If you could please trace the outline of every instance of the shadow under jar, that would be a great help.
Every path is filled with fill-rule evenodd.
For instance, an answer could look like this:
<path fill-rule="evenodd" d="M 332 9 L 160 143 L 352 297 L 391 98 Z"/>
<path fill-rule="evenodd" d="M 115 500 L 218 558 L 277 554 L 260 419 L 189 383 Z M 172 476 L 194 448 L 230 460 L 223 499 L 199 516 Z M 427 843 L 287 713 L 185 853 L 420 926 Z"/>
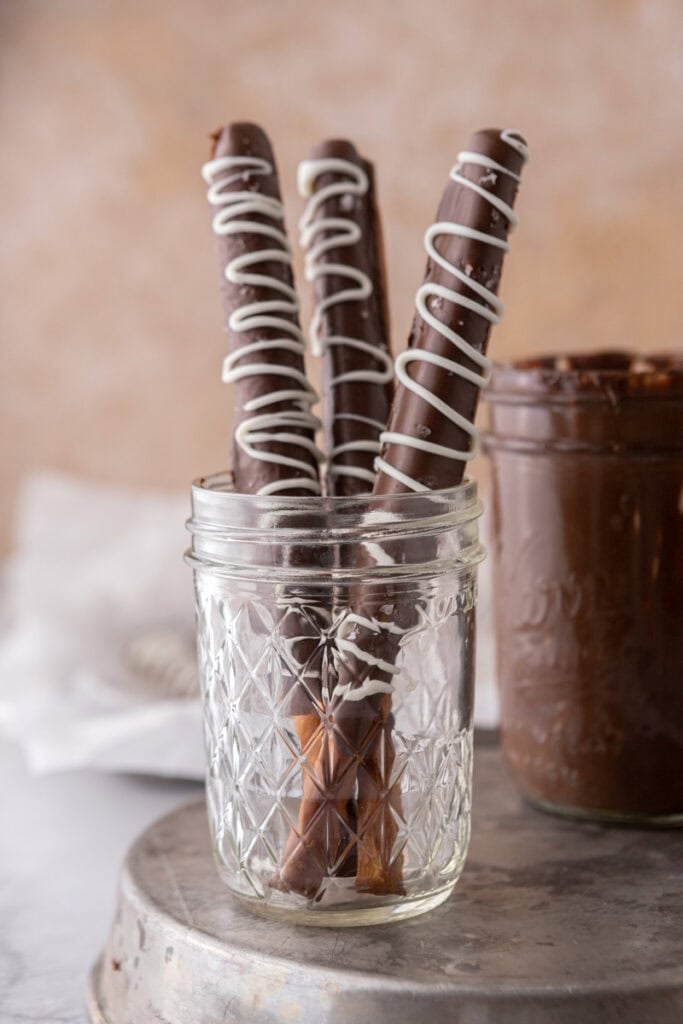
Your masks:
<path fill-rule="evenodd" d="M 487 394 L 490 428 L 484 442 L 493 468 L 494 576 L 502 740 L 505 757 L 524 796 L 546 810 L 607 820 L 659 824 L 683 824 L 683 356 L 671 355 L 639 357 L 622 351 L 548 358 L 495 367 Z"/>
<path fill-rule="evenodd" d="M 219 873 L 230 890 L 258 912 L 316 926 L 371 924 L 422 913 L 446 900 L 462 870 L 469 841 L 476 573 L 483 554 L 478 537 L 479 503 L 473 481 L 448 491 L 385 497 L 339 498 L 285 498 L 234 494 L 225 475 L 199 480 L 192 489 L 191 549 L 187 557 L 194 569 L 200 675 L 204 705 L 208 812 Z M 349 651 L 356 653 L 361 642 L 353 631 L 359 620 L 376 622 L 370 656 L 377 659 L 378 692 L 361 700 L 348 681 Z M 372 874 L 374 855 L 388 884 L 360 881 Z M 297 876 L 291 867 L 304 848 L 310 856 Z M 346 697 L 336 683 L 345 677 Z"/>

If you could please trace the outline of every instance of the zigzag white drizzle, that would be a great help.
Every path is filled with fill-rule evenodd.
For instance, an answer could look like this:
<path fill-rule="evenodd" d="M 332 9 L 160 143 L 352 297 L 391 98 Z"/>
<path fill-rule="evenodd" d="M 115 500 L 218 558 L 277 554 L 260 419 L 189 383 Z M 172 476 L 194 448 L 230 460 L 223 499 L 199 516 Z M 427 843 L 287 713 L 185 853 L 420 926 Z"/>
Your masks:
<path fill-rule="evenodd" d="M 494 324 L 502 317 L 503 306 L 495 292 L 477 282 L 440 255 L 435 246 L 435 239 L 442 234 L 474 239 L 508 251 L 508 243 L 462 224 L 436 222 L 425 234 L 425 248 L 430 258 L 467 286 L 471 294 L 464 295 L 443 286 L 426 283 L 416 293 L 416 308 L 420 316 L 481 368 L 481 374 L 468 370 L 456 362 L 419 349 L 407 349 L 396 359 L 396 374 L 399 381 L 468 433 L 473 439 L 473 447 L 468 451 L 460 451 L 397 432 L 383 431 L 380 441 L 402 444 L 448 458 L 467 460 L 473 456 L 477 433 L 473 425 L 444 402 L 411 379 L 405 371 L 410 362 L 421 360 L 433 363 L 480 386 L 487 382 L 491 364 L 462 337 L 437 318 L 428 308 L 431 299 L 447 300 L 471 310 Z M 409 631 L 392 622 L 354 615 L 347 618 L 356 628 L 351 631 L 354 640 L 347 638 L 337 639 L 337 647 L 368 667 L 369 677 L 356 687 L 351 681 L 334 689 L 334 701 L 358 701 L 378 693 L 392 693 L 392 682 L 375 678 L 372 673 L 376 667 L 392 678 L 399 670 L 396 666 L 365 651 L 362 637 L 357 636 L 359 628 L 368 632 L 403 635 Z M 452 180 L 477 192 L 507 218 L 511 229 L 518 223 L 512 208 L 498 197 L 460 174 L 462 166 L 468 163 L 482 167 L 492 176 L 487 183 L 494 184 L 498 174 L 506 174 L 518 182 L 520 176 L 485 155 L 465 151 L 460 153 L 450 175 Z M 378 456 L 374 467 L 388 474 L 412 491 L 427 491 L 426 487 Z M 501 139 L 526 159 L 528 150 L 515 131 L 501 132 Z M 366 544 L 378 565 L 391 564 L 394 560 L 378 543 Z"/>
<path fill-rule="evenodd" d="M 394 431 L 383 431 L 380 443 L 399 444 L 449 459 L 466 461 L 476 455 L 478 432 L 474 424 L 429 390 L 418 383 L 406 371 L 411 362 L 431 363 L 480 387 L 485 386 L 490 376 L 491 362 L 463 337 L 436 317 L 430 308 L 430 300 L 436 307 L 444 300 L 474 312 L 493 324 L 500 322 L 504 307 L 494 291 L 476 281 L 441 255 L 436 248 L 435 241 L 438 236 L 450 235 L 479 241 L 508 252 L 509 244 L 491 234 L 479 231 L 460 223 L 436 222 L 425 233 L 425 247 L 428 257 L 467 287 L 469 294 L 464 294 L 439 284 L 427 282 L 418 289 L 415 302 L 418 315 L 481 369 L 481 373 L 470 370 L 454 360 L 417 347 L 405 349 L 396 359 L 396 376 L 400 383 L 417 395 L 472 438 L 471 447 L 464 451 Z M 481 167 L 490 172 L 481 179 L 493 184 L 501 173 L 519 182 L 520 177 L 503 165 L 480 153 L 464 151 L 458 154 L 457 161 L 450 173 L 451 180 L 475 192 L 488 202 L 508 220 L 510 231 L 516 226 L 517 219 L 511 207 L 499 197 L 461 174 L 461 168 L 468 164 Z M 375 465 L 376 470 L 386 473 L 413 491 L 427 491 L 427 487 L 378 456 Z M 499 137 L 526 159 L 529 151 L 515 130 L 504 130 Z"/>
<path fill-rule="evenodd" d="M 363 680 L 361 686 L 356 686 L 353 681 L 335 686 L 333 693 L 335 703 L 343 701 L 357 701 L 362 700 L 374 694 L 392 692 L 392 682 L 372 677 Z M 337 648 L 342 654 L 349 655 L 371 668 L 376 668 L 391 676 L 396 675 L 400 670 L 396 665 L 384 659 L 373 656 L 360 645 L 348 637 L 338 635 L 336 641 Z M 344 625 L 350 624 L 377 635 L 383 633 L 402 635 L 408 631 L 389 621 L 385 622 L 357 614 L 350 614 L 345 618 Z M 357 628 L 351 631 L 351 635 L 357 635 Z"/>
<path fill-rule="evenodd" d="M 367 195 L 369 184 L 365 171 L 353 162 L 336 158 L 323 158 L 301 162 L 298 171 L 298 186 L 301 196 L 310 197 L 299 224 L 301 244 L 308 250 L 305 259 L 305 275 L 307 280 L 313 282 L 322 277 L 333 276 L 349 281 L 350 285 L 328 295 L 317 303 L 310 325 L 311 350 L 320 357 L 329 346 L 346 346 L 368 354 L 382 366 L 377 371 L 366 368 L 340 374 L 330 380 L 330 388 L 350 382 L 385 384 L 393 378 L 393 361 L 388 353 L 362 339 L 343 335 L 324 335 L 324 316 L 334 305 L 366 300 L 373 292 L 372 282 L 365 272 L 346 263 L 334 263 L 323 258 L 330 250 L 355 245 L 362 239 L 360 225 L 350 217 L 317 217 L 318 209 L 333 197 L 340 197 L 341 206 L 350 202 L 352 210 L 354 197 Z M 377 440 L 359 440 L 336 446 L 330 453 L 329 475 L 360 478 L 372 486 L 376 473 L 363 468 L 337 464 L 340 455 L 353 451 L 380 453 L 379 437 L 386 424 L 372 418 L 340 413 L 335 418 L 359 420 L 367 424 L 377 436 Z M 315 178 L 327 173 L 345 175 L 344 180 L 333 182 L 314 192 Z"/>
<path fill-rule="evenodd" d="M 294 456 L 285 456 L 253 446 L 281 443 L 310 452 L 318 463 L 324 458 L 314 441 L 290 431 L 299 428 L 315 432 L 321 425 L 310 409 L 317 402 L 317 395 L 302 372 L 289 367 L 258 360 L 259 353 L 275 350 L 292 352 L 303 357 L 305 350 L 304 336 L 297 323 L 279 314 L 298 316 L 299 302 L 294 288 L 273 276 L 252 271 L 261 263 L 278 262 L 292 267 L 292 255 L 284 229 L 284 209 L 280 200 L 249 189 L 229 191 L 231 184 L 258 175 L 272 175 L 273 168 L 269 161 L 254 156 L 225 156 L 209 161 L 202 167 L 202 176 L 209 186 L 207 197 L 210 205 L 218 209 L 211 224 L 217 235 L 254 234 L 273 241 L 272 247 L 249 251 L 230 260 L 224 271 L 226 279 L 235 285 L 267 288 L 275 295 L 271 298 L 239 306 L 228 319 L 228 328 L 237 334 L 261 328 L 271 328 L 283 331 L 283 336 L 253 342 L 228 355 L 224 361 L 222 378 L 227 384 L 247 377 L 265 375 L 287 378 L 295 385 L 251 400 L 244 405 L 245 411 L 256 413 L 239 424 L 235 431 L 235 441 L 245 453 L 257 460 L 290 467 L 297 472 L 291 477 L 265 485 L 258 493 L 271 494 L 297 487 L 320 495 L 317 471 L 308 462 Z M 269 407 L 286 400 L 298 408 L 267 411 Z M 254 216 L 268 219 L 269 223 L 253 220 Z"/>

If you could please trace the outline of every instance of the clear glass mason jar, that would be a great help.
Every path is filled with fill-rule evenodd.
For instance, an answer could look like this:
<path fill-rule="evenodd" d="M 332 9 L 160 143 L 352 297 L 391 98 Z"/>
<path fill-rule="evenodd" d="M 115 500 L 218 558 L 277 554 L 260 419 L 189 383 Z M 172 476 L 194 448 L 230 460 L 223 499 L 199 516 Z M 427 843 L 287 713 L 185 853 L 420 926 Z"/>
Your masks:
<path fill-rule="evenodd" d="M 474 481 L 448 491 L 385 497 L 341 498 L 285 498 L 234 494 L 227 476 L 219 475 L 197 481 L 192 490 L 191 548 L 187 557 L 195 572 L 199 665 L 205 716 L 208 811 L 218 869 L 229 890 L 257 911 L 312 925 L 355 925 L 413 916 L 436 906 L 448 897 L 464 865 L 470 829 L 476 567 L 483 557 L 477 522 L 481 509 Z"/>
<path fill-rule="evenodd" d="M 619 351 L 537 359 L 495 367 L 485 398 L 489 407 L 490 429 L 484 440 L 493 467 L 493 569 L 503 752 L 523 795 L 546 810 L 603 820 L 668 825 L 683 824 L 683 356 L 675 354 L 641 356 Z"/>

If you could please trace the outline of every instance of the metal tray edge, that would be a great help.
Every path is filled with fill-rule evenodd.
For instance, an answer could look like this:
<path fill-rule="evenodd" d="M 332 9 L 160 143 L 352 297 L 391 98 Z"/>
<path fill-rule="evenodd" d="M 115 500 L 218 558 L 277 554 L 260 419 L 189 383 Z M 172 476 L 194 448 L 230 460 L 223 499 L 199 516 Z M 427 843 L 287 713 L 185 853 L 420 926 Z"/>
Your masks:
<path fill-rule="evenodd" d="M 102 964 L 102 954 L 100 954 L 89 972 L 86 989 L 86 1007 L 90 1024 L 115 1024 L 105 1014 L 100 1002 L 99 995 L 99 982 Z"/>

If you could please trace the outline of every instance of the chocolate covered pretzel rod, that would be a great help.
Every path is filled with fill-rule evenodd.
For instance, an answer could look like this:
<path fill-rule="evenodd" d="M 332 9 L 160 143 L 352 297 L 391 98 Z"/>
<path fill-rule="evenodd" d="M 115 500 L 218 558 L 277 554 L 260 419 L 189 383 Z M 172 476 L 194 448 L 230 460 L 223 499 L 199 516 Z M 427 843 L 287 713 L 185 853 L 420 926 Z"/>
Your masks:
<path fill-rule="evenodd" d="M 267 136 L 257 125 L 236 123 L 227 126 L 214 135 L 212 159 L 201 170 L 209 187 L 207 197 L 214 213 L 212 224 L 216 236 L 221 273 L 221 295 L 231 349 L 223 364 L 223 381 L 235 384 L 236 420 L 234 432 L 233 473 L 236 490 L 246 494 L 286 494 L 292 496 L 320 493 L 318 465 L 321 458 L 313 437 L 320 423 L 310 410 L 318 397 L 306 378 L 304 366 L 305 344 L 299 321 L 299 303 L 294 286 L 291 253 L 284 225 L 284 214 L 274 156 Z"/>
<path fill-rule="evenodd" d="M 377 206 L 373 164 L 360 157 L 353 143 L 343 140 L 328 140 L 318 145 L 298 169 L 299 192 L 309 199 L 300 222 L 301 243 L 307 248 L 305 267 L 306 278 L 313 283 L 315 306 L 310 331 L 312 350 L 322 357 L 323 377 L 322 419 L 325 431 L 325 446 L 329 456 L 327 490 L 330 495 L 352 495 L 371 492 L 375 479 L 374 461 L 380 447 L 379 438 L 386 425 L 393 388 L 393 365 L 389 351 L 389 330 L 380 221 Z"/>
<path fill-rule="evenodd" d="M 319 422 L 310 410 L 318 397 L 306 378 L 304 364 L 304 340 L 299 321 L 299 304 L 293 281 L 292 260 L 284 224 L 284 214 L 273 150 L 262 128 L 251 124 L 230 124 L 214 135 L 212 158 L 203 168 L 221 268 L 221 297 L 231 349 L 223 365 L 223 380 L 233 384 L 236 410 L 233 442 L 233 474 L 235 490 L 247 494 L 302 496 L 321 493 L 318 466 L 322 458 L 313 438 Z M 320 634 L 330 619 L 328 608 L 296 605 L 284 593 L 278 619 L 278 633 L 290 656 L 282 667 L 283 694 L 298 735 L 301 753 L 313 764 L 317 756 L 321 737 L 320 722 L 321 663 Z M 294 546 L 287 552 L 291 566 L 302 561 L 302 553 Z"/>
<path fill-rule="evenodd" d="M 473 457 L 476 432 L 474 421 L 481 386 L 487 383 L 490 366 L 485 354 L 491 326 L 499 322 L 504 310 L 497 293 L 505 253 L 510 249 L 506 238 L 517 222 L 513 206 L 528 148 L 518 132 L 489 129 L 475 133 L 453 168 L 434 223 L 424 236 L 428 260 L 425 282 L 416 294 L 416 314 L 408 348 L 396 359 L 397 394 L 382 442 L 375 494 L 428 490 L 454 486 L 462 481 L 466 461 Z"/>
<path fill-rule="evenodd" d="M 371 492 L 375 479 L 374 462 L 380 448 L 379 437 L 385 427 L 392 393 L 393 365 L 389 352 L 388 319 L 381 233 L 372 164 L 360 157 L 353 143 L 342 140 L 329 140 L 318 145 L 298 169 L 299 192 L 309 199 L 300 222 L 301 243 L 307 248 L 306 277 L 314 286 L 314 311 L 310 332 L 313 350 L 322 356 L 324 385 L 322 412 L 329 463 L 326 486 L 329 494 L 347 496 Z M 340 820 L 346 823 L 342 832 L 349 837 L 347 855 L 338 860 L 334 853 L 341 847 L 336 839 L 323 855 L 323 861 L 338 878 L 356 874 L 356 843 L 349 838 L 357 832 L 357 817 L 364 814 L 366 795 L 361 779 L 374 779 L 380 769 L 376 762 L 379 752 L 371 749 L 365 770 L 360 773 L 357 798 L 331 808 L 333 836 Z M 285 863 L 290 853 L 304 853 L 299 832 L 293 829 L 283 857 Z M 299 812 L 307 820 L 317 812 L 327 812 L 317 799 L 317 809 L 310 803 Z M 369 799 L 374 800 L 374 788 L 370 788 Z M 307 874 L 302 864 L 299 875 Z"/>
<path fill-rule="evenodd" d="M 508 234 L 516 221 L 512 208 L 528 148 L 521 135 L 511 131 L 487 130 L 475 134 L 453 168 L 435 220 L 424 238 L 429 259 L 425 281 L 416 296 L 416 315 L 408 348 L 396 361 L 398 385 L 378 467 L 375 494 L 421 491 L 456 485 L 462 480 L 465 462 L 473 456 L 474 421 L 479 389 L 486 381 L 490 367 L 485 355 L 491 325 L 498 322 L 503 311 L 497 293 Z M 391 728 L 392 681 L 402 638 L 417 620 L 418 608 L 389 587 L 358 587 L 347 633 L 336 641 L 344 656 L 328 709 L 329 730 L 319 756 L 329 799 L 339 805 L 353 793 L 357 783 L 357 765 Z M 359 848 L 358 887 L 376 893 L 400 891 L 399 850 L 394 849 L 386 862 L 380 849 L 364 863 Z M 317 880 L 309 875 L 304 881 L 298 873 L 314 849 L 319 854 L 330 838 L 319 833 L 320 816 L 300 821 L 301 850 L 291 852 L 284 878 L 293 890 L 304 884 L 311 891 Z M 389 827 L 395 795 L 388 774 L 377 780 L 377 802 L 373 817 L 381 815 Z M 391 561 L 400 554 L 384 543 L 382 561 Z M 358 831 L 362 837 L 365 822 L 358 820 Z M 430 552 L 420 551 L 422 560 L 429 561 Z M 309 795 L 305 786 L 303 808 Z"/>

